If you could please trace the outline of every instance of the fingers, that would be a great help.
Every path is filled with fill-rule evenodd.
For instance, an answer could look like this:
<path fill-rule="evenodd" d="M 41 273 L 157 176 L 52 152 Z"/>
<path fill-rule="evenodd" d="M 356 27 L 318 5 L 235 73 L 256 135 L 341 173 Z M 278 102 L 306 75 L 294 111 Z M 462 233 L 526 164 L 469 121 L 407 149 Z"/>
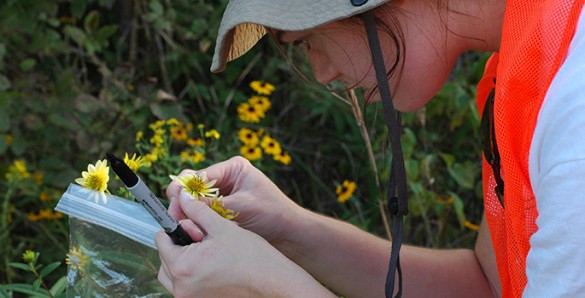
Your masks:
<path fill-rule="evenodd" d="M 199 242 L 203 240 L 204 236 L 204 234 L 198 226 L 190 220 L 182 220 L 181 219 L 180 224 L 182 227 L 189 235 L 194 242 Z"/>
<path fill-rule="evenodd" d="M 159 281 L 168 292 L 172 293 L 173 291 L 172 280 L 171 282 L 170 273 L 167 265 L 165 262 L 161 262 L 161 265 L 159 269 L 158 278 Z"/>
<path fill-rule="evenodd" d="M 195 199 L 185 191 L 182 191 L 179 200 L 181 208 L 187 217 L 193 221 L 195 225 L 201 227 L 206 234 L 220 233 L 223 228 L 228 221 L 224 219 L 203 202 Z"/>

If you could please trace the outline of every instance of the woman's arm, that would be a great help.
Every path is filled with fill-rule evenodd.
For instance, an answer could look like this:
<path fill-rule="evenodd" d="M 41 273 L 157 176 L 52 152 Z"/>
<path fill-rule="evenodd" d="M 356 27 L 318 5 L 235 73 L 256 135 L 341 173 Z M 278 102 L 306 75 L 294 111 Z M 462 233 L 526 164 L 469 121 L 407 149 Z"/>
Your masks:
<path fill-rule="evenodd" d="M 385 281 L 390 253 L 391 242 L 365 232 L 350 224 L 305 210 L 294 220 L 288 222 L 295 222 L 289 231 L 294 231 L 287 240 L 277 244 L 273 243 L 283 253 L 310 273 L 318 280 L 338 293 L 350 297 L 383 297 Z M 402 246 L 400 258 L 404 281 L 404 297 L 493 297 L 492 290 L 473 250 L 460 249 L 454 250 L 442 250 Z M 487 243 L 478 241 L 478 248 L 485 251 L 485 245 L 491 246 L 491 241 Z M 488 267 L 496 265 L 488 259 Z"/>

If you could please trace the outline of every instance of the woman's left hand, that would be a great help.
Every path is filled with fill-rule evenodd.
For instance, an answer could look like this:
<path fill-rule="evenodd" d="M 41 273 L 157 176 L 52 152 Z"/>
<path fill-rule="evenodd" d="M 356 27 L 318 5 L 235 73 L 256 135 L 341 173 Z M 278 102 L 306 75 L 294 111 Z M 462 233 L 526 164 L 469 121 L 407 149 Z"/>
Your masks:
<path fill-rule="evenodd" d="M 288 259 L 261 237 L 218 215 L 204 203 L 193 199 L 190 195 L 183 191 L 179 200 L 181 207 L 188 219 L 182 221 L 182 226 L 191 236 L 202 233 L 205 235 L 201 241 L 185 246 L 178 246 L 162 231 L 156 235 L 156 242 L 161 260 L 158 278 L 162 285 L 176 297 L 196 297 L 251 296 L 257 297 L 266 296 L 305 296 L 316 297 L 331 296 L 333 295 L 300 267 Z"/>

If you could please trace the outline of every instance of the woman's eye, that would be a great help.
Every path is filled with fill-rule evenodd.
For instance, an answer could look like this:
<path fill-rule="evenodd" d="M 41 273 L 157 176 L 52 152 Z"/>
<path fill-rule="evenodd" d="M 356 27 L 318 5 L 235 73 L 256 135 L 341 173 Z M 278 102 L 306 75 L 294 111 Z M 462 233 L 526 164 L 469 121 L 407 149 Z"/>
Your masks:
<path fill-rule="evenodd" d="M 294 41 L 293 41 L 292 45 L 295 46 L 301 46 L 307 49 L 310 49 L 310 47 L 308 43 L 305 39 L 298 39 Z"/>

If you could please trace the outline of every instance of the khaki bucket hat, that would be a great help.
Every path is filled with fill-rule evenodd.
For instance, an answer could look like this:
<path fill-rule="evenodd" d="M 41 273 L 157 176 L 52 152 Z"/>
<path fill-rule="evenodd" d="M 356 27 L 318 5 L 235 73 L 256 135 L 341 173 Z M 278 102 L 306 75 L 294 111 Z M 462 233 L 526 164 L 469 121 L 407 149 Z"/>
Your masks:
<path fill-rule="evenodd" d="M 364 0 L 352 2 L 361 2 L 359 6 L 353 5 L 351 0 L 230 0 L 224 13 L 219 29 L 211 69 L 212 73 L 224 71 L 226 63 L 240 57 L 253 47 L 267 32 L 267 28 L 271 28 L 284 31 L 298 31 L 310 29 L 327 23 L 361 13 L 383 4 L 390 0 Z"/>

